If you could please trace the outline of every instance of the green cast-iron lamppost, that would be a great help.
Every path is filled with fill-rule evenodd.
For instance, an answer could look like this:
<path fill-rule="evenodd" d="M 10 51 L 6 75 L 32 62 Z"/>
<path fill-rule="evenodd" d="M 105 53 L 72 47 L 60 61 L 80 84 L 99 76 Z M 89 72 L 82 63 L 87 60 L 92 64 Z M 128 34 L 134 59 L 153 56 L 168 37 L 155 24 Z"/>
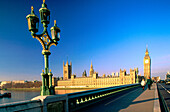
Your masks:
<path fill-rule="evenodd" d="M 47 95 L 54 95 L 55 93 L 54 87 L 52 85 L 52 75 L 53 75 L 49 69 L 49 65 L 48 58 L 51 53 L 50 54 L 50 50 L 49 50 L 52 45 L 56 45 L 55 46 L 59 43 L 56 42 L 60 40 L 60 29 L 57 27 L 56 22 L 57 21 L 54 21 L 54 25 L 51 29 L 52 40 L 50 37 L 47 31 L 48 24 L 50 23 L 50 12 L 48 8 L 47 10 L 47 5 L 45 4 L 45 0 L 43 0 L 43 2 L 42 6 L 39 10 L 41 21 L 42 25 L 43 23 L 44 31 L 43 30 L 42 34 L 38 35 L 36 34 L 38 31 L 39 22 L 39 18 L 34 14 L 33 7 L 31 7 L 31 14 L 27 15 L 26 18 L 27 18 L 29 31 L 31 32 L 32 37 L 37 39 L 41 44 L 43 49 L 42 52 L 43 56 L 44 54 L 45 68 L 45 72 L 43 69 L 41 74 L 42 78 L 42 82 L 41 93 L 42 96 Z"/>

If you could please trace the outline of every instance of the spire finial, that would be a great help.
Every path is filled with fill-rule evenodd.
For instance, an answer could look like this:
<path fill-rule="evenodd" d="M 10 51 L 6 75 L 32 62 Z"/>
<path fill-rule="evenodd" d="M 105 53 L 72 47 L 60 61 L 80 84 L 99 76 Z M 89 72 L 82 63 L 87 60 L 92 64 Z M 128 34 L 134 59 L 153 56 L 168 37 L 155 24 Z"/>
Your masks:
<path fill-rule="evenodd" d="M 91 60 L 91 69 L 93 67 L 92 62 Z"/>
<path fill-rule="evenodd" d="M 146 52 L 148 52 L 148 45 L 146 45 Z"/>
<path fill-rule="evenodd" d="M 31 8 L 32 12 L 34 9 L 32 5 Z"/>
<path fill-rule="evenodd" d="M 146 50 L 145 55 L 149 55 L 148 49 L 148 45 L 146 45 Z"/>
<path fill-rule="evenodd" d="M 54 25 L 56 25 L 56 20 L 54 20 Z"/>
<path fill-rule="evenodd" d="M 42 69 L 43 74 L 44 72 L 44 70 Z"/>
<path fill-rule="evenodd" d="M 51 69 L 49 70 L 50 72 L 51 74 Z"/>
<path fill-rule="evenodd" d="M 68 65 L 68 57 L 67 55 L 67 60 L 66 65 Z"/>
<path fill-rule="evenodd" d="M 43 0 L 43 3 L 45 3 L 45 0 Z"/>

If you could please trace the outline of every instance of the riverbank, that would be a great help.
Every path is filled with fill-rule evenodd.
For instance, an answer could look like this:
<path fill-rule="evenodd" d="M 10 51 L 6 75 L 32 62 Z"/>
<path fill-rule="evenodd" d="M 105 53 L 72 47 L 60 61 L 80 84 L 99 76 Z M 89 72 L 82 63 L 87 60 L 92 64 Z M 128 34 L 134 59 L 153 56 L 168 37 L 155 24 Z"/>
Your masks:
<path fill-rule="evenodd" d="M 20 91 L 40 91 L 40 88 L 7 88 L 7 90 L 11 90 Z"/>
<path fill-rule="evenodd" d="M 40 88 L 7 88 L 7 90 L 11 90 L 20 91 L 40 91 Z M 83 88 L 55 88 L 55 90 L 86 90 L 97 89 L 99 88 L 89 88 L 85 87 Z"/>

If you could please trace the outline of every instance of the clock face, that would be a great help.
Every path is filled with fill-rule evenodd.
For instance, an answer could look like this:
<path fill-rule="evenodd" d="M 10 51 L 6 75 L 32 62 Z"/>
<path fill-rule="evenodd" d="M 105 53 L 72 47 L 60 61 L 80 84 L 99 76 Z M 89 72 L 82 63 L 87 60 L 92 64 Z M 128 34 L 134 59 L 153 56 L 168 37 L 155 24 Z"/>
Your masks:
<path fill-rule="evenodd" d="M 145 63 L 148 63 L 150 61 L 146 60 L 145 59 Z"/>

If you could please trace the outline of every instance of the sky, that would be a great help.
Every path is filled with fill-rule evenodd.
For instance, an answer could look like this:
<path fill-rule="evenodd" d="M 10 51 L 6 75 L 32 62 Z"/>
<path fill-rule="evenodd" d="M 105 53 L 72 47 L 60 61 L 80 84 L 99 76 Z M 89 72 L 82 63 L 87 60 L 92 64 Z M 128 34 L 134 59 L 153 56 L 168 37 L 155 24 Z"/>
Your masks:
<path fill-rule="evenodd" d="M 50 17 L 50 23 L 48 26 L 48 32 L 54 24 L 53 20 L 56 20 L 58 26 L 61 30 L 61 37 L 57 46 L 52 46 L 50 49 L 51 53 L 49 61 L 49 66 L 54 76 L 59 77 L 63 76 L 63 60 L 66 64 L 67 59 L 72 62 L 72 72 L 78 76 L 76 77 L 81 77 L 84 70 L 86 70 L 88 76 L 89 75 L 90 65 L 92 60 L 94 70 L 101 76 L 104 74 L 108 75 L 114 72 L 118 72 L 122 69 L 126 69 L 128 74 L 130 69 L 139 68 L 139 74 L 143 75 L 143 61 L 145 54 L 147 44 L 148 46 L 149 54 L 151 58 L 151 76 L 160 76 L 163 80 L 167 71 L 170 71 L 170 0 L 46 0 L 45 2 L 51 14 Z M 32 38 L 31 34 L 28 30 L 28 24 L 26 18 L 27 15 L 31 13 L 31 6 L 33 6 L 35 14 L 39 17 L 39 10 L 42 4 L 42 0 L 0 0 L 0 43 L 1 50 L 0 55 L 0 81 L 17 80 L 41 80 L 41 73 L 44 66 L 44 58 L 42 54 L 42 47 L 38 40 Z M 39 30 L 37 34 L 41 34 L 43 30 L 43 25 L 39 22 Z"/>

